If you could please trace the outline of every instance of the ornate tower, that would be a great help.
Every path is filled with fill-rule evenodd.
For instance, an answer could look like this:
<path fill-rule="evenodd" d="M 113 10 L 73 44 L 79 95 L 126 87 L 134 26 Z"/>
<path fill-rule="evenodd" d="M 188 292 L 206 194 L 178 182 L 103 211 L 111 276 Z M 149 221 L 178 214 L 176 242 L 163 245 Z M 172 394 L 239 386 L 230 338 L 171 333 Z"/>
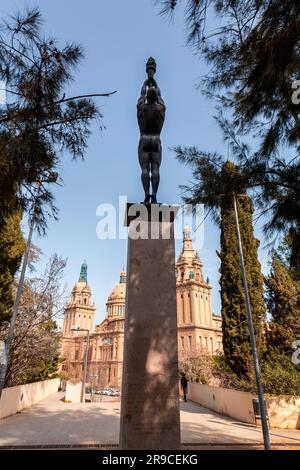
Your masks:
<path fill-rule="evenodd" d="M 213 353 L 220 349 L 221 333 L 220 327 L 221 323 L 221 318 L 213 315 L 211 299 L 211 291 L 212 287 L 209 283 L 209 278 L 205 281 L 202 270 L 203 265 L 197 253 L 192 247 L 191 231 L 189 227 L 185 227 L 183 234 L 183 247 L 176 264 L 177 272 L 177 288 L 176 292 L 177 302 L 177 313 L 179 350 L 188 351 L 203 348 Z"/>
<path fill-rule="evenodd" d="M 95 306 L 91 302 L 91 291 L 87 281 L 87 265 L 85 260 L 82 265 L 78 282 L 75 285 L 72 291 L 71 298 L 65 309 L 64 315 L 63 332 L 63 336 L 73 336 L 86 335 L 86 332 L 78 331 L 79 332 L 71 331 L 72 327 L 83 329 L 81 328 L 88 329 L 91 334 L 93 327 L 93 319 L 95 312 Z"/>

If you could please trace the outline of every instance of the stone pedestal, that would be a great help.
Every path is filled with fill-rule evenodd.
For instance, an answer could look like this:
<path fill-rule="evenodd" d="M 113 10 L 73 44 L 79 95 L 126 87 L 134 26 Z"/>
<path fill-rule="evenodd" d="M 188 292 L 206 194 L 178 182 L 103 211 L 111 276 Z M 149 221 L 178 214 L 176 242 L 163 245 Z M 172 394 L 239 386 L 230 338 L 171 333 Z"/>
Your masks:
<path fill-rule="evenodd" d="M 129 226 L 128 251 L 124 357 L 122 387 L 120 435 L 120 450 L 152 449 L 157 450 L 180 449 L 180 429 L 178 383 L 178 358 L 177 335 L 176 299 L 175 257 L 173 218 L 162 212 L 159 219 L 151 213 L 151 205 L 142 205 L 148 209 L 140 214 L 142 221 L 136 222 L 129 214 L 131 205 L 128 205 L 126 219 Z M 143 238 L 137 238 L 137 224 L 139 228 Z M 176 214 L 177 207 L 172 208 Z"/>

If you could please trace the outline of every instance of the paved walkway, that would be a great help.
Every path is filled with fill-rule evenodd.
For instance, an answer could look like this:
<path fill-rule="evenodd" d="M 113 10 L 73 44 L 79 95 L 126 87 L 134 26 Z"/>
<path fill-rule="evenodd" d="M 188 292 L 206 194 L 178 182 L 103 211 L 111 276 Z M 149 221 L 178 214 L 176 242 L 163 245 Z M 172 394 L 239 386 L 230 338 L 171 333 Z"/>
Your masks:
<path fill-rule="evenodd" d="M 77 404 L 69 404 L 62 401 L 64 394 L 58 393 L 19 413 L 0 421 L 0 446 L 66 446 L 95 445 L 108 448 L 116 447 L 118 440 L 120 409 L 120 402 L 108 402 Z M 262 440 L 261 430 L 252 425 L 245 424 L 218 414 L 191 402 L 185 403 L 181 401 L 181 435 L 183 448 L 193 449 L 210 448 L 261 448 Z M 271 442 L 275 448 L 300 449 L 300 430 L 287 430 L 271 429 Z"/>

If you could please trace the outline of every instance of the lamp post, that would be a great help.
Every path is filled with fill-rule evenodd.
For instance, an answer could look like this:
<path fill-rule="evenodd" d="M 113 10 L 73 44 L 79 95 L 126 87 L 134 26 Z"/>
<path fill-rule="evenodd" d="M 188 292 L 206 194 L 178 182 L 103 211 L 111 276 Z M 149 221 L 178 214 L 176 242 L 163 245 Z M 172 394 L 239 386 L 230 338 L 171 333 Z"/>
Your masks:
<path fill-rule="evenodd" d="M 85 392 L 85 386 L 87 374 L 88 357 L 89 349 L 89 339 L 90 333 L 89 329 L 82 328 L 78 327 L 75 327 L 71 328 L 71 331 L 86 331 L 87 333 L 86 348 L 85 346 L 84 360 L 83 375 L 81 391 L 81 402 L 84 402 Z"/>
<path fill-rule="evenodd" d="M 47 178 L 37 181 L 38 187 L 34 198 L 33 207 L 33 211 L 32 216 L 30 220 L 30 225 L 28 237 L 25 252 L 23 258 L 21 272 L 20 276 L 13 308 L 12 316 L 10 322 L 7 338 L 5 343 L 5 347 L 3 364 L 1 364 L 0 375 L 0 401 L 5 382 L 12 344 L 14 336 L 14 331 L 18 312 L 19 306 L 24 284 L 25 276 L 31 245 L 34 228 L 36 221 L 36 205 L 40 192 L 41 187 L 43 183 L 55 183 L 58 178 L 58 173 L 54 172 L 50 172 Z"/>
<path fill-rule="evenodd" d="M 91 381 L 92 384 L 91 389 L 91 399 L 92 403 L 94 401 L 96 385 L 96 379 L 98 379 L 98 375 L 97 374 L 93 375 L 91 374 L 90 376 L 92 380 Z"/>
<path fill-rule="evenodd" d="M 249 327 L 250 336 L 250 340 L 252 352 L 255 373 L 256 379 L 257 391 L 259 403 L 262 426 L 264 445 L 265 450 L 271 450 L 266 410 L 264 398 L 263 386 L 262 383 L 257 351 L 255 333 L 253 322 L 248 286 L 243 253 L 240 231 L 238 212 L 237 209 L 236 196 L 237 195 L 233 194 L 233 200 L 237 235 L 240 259 L 240 263 L 245 294 L 247 318 Z"/>

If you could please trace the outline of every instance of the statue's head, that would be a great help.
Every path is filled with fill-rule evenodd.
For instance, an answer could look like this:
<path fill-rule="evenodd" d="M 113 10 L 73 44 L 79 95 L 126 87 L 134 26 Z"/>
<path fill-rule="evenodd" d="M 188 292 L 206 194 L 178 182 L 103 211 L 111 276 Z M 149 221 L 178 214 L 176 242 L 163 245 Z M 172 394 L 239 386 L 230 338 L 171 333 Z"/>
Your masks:
<path fill-rule="evenodd" d="M 157 89 L 154 87 L 149 87 L 147 91 L 147 102 L 150 103 L 155 103 L 157 100 L 158 96 Z"/>

